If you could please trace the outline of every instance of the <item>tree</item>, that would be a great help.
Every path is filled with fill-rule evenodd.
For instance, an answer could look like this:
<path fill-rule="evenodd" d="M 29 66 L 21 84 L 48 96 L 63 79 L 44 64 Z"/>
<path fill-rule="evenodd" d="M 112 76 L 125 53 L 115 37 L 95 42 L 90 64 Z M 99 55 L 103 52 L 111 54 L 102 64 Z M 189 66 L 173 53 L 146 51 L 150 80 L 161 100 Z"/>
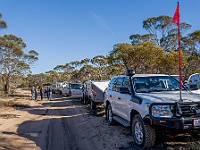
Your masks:
<path fill-rule="evenodd" d="M 113 65 L 121 65 L 123 67 L 122 71 L 125 72 L 125 70 L 131 67 L 132 62 L 132 58 L 130 58 L 130 55 L 133 51 L 134 46 L 130 44 L 124 43 L 117 43 L 119 44 L 115 44 L 112 51 L 110 52 L 109 57 L 109 63 Z"/>
<path fill-rule="evenodd" d="M 161 16 L 149 18 L 143 21 L 143 28 L 147 30 L 150 34 L 149 33 L 150 38 L 157 42 L 157 45 L 161 46 L 166 52 L 170 52 L 169 51 L 176 48 L 177 44 L 177 28 L 174 24 L 172 20 L 172 17 L 164 15 L 161 15 Z M 183 23 L 180 24 L 181 30 L 181 35 L 183 35 L 187 30 L 191 28 L 191 25 L 183 22 Z M 130 36 L 130 38 L 132 37 L 134 36 Z"/>
<path fill-rule="evenodd" d="M 142 35 L 138 34 L 134 34 L 136 35 L 132 35 L 128 38 L 131 40 L 132 45 L 134 45 L 138 44 L 142 42 L 149 42 L 154 40 L 154 34 L 146 34 Z"/>
<path fill-rule="evenodd" d="M 108 64 L 107 58 L 105 56 L 101 55 L 98 55 L 96 56 L 91 59 L 91 63 L 97 67 L 98 71 L 97 73 L 98 75 L 99 80 L 102 80 L 102 76 L 105 75 L 104 70 Z"/>
<path fill-rule="evenodd" d="M 9 35 L 5 35 L 0 37 L 0 63 L 2 75 L 3 73 L 4 75 L 5 89 L 6 93 L 10 93 L 10 83 L 13 76 L 17 75 L 22 76 L 30 72 L 30 65 L 34 63 L 37 59 L 38 61 L 38 54 L 35 50 L 31 50 L 26 53 L 22 50 L 26 48 L 26 44 L 24 43 L 22 39 L 14 35 L 10 34 Z"/>
<path fill-rule="evenodd" d="M 2 14 L 0 12 L 0 29 L 4 29 L 7 28 L 7 23 L 5 21 L 1 20 L 2 18 Z"/>
<path fill-rule="evenodd" d="M 162 48 L 158 46 L 157 45 L 155 42 L 143 42 L 134 46 L 134 49 L 130 55 L 132 62 L 131 66 L 135 69 L 136 73 L 161 73 L 162 63 L 163 59 L 165 58 L 165 54 Z"/>
<path fill-rule="evenodd" d="M 197 30 L 193 32 L 188 34 L 187 36 L 183 37 L 182 37 L 181 41 L 182 39 L 182 49 L 187 55 L 187 65 L 183 68 L 186 74 L 191 74 L 197 72 L 199 72 L 200 71 L 199 67 L 200 69 L 200 30 Z"/>
<path fill-rule="evenodd" d="M 89 80 L 94 79 L 95 72 L 94 71 L 94 67 L 91 65 L 86 64 L 84 65 L 80 68 L 79 72 L 82 78 L 82 80 Z"/>

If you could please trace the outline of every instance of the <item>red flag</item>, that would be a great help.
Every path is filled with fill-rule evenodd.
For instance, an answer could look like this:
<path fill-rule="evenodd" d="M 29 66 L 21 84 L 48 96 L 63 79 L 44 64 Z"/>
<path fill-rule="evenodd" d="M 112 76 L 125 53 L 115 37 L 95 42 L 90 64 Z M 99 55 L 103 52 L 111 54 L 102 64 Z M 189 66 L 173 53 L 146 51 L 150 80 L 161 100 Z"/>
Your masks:
<path fill-rule="evenodd" d="M 173 17 L 173 21 L 178 27 L 180 24 L 180 7 L 178 2 L 176 10 Z"/>

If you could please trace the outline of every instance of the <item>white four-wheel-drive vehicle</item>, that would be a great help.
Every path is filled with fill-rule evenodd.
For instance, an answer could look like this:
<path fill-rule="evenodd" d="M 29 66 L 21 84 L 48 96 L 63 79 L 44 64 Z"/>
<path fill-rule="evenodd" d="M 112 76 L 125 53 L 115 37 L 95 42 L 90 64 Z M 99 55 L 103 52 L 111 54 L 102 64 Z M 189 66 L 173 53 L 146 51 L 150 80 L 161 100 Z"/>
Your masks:
<path fill-rule="evenodd" d="M 105 101 L 104 101 L 106 117 L 109 123 L 112 124 L 116 121 L 124 125 L 124 126 L 131 127 L 131 131 L 136 144 L 143 148 L 148 147 L 152 147 L 155 143 L 156 136 L 156 132 L 161 132 L 175 133 L 173 134 L 196 131 L 200 131 L 200 97 L 198 94 L 192 93 L 183 86 L 181 91 L 180 86 L 178 81 L 172 77 L 168 75 L 160 74 L 135 74 L 133 70 L 127 70 L 126 75 L 115 76 L 111 79 L 105 94 Z"/>

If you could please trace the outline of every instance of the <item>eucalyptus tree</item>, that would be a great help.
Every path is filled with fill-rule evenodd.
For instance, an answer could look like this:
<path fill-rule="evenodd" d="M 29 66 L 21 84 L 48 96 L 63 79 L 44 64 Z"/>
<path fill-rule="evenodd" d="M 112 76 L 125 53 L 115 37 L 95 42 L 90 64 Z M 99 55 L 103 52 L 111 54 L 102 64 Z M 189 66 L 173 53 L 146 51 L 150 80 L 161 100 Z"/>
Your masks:
<path fill-rule="evenodd" d="M 64 71 L 65 67 L 64 65 L 58 65 L 52 69 L 55 71 L 59 71 L 58 72 Z"/>
<path fill-rule="evenodd" d="M 165 53 L 161 47 L 157 46 L 158 45 L 154 42 L 143 42 L 134 46 L 133 52 L 129 55 L 132 61 L 131 67 L 135 69 L 136 73 L 161 73 L 162 69 L 163 60 L 165 59 Z"/>
<path fill-rule="evenodd" d="M 94 69 L 94 67 L 92 65 L 86 64 L 84 65 L 80 68 L 79 72 L 82 78 L 82 82 L 84 80 L 92 80 L 93 78 L 94 72 L 95 74 Z"/>
<path fill-rule="evenodd" d="M 0 29 L 4 29 L 7 28 L 7 23 L 6 22 L 2 20 L 2 14 L 0 12 Z"/>
<path fill-rule="evenodd" d="M 172 17 L 164 15 L 161 15 L 161 16 L 149 18 L 143 21 L 143 28 L 149 32 L 149 34 L 142 35 L 134 34 L 136 35 L 131 35 L 130 38 L 131 39 L 133 44 L 136 42 L 138 42 L 138 39 L 143 40 L 140 42 L 147 42 L 147 40 L 152 41 L 152 40 L 154 41 L 160 46 L 167 52 L 168 52 L 172 49 L 176 49 L 177 43 L 177 28 L 174 24 L 172 20 Z M 181 35 L 182 35 L 191 28 L 191 25 L 183 22 L 183 23 L 180 24 L 181 28 Z"/>
<path fill-rule="evenodd" d="M 200 30 L 197 30 L 193 32 L 188 34 L 187 36 L 183 37 L 182 38 L 182 47 L 183 51 L 187 54 L 188 57 L 187 58 L 188 65 L 187 66 L 186 65 L 184 69 L 186 73 L 191 74 L 197 72 L 199 72 L 200 74 L 200 68 L 199 70 L 200 66 Z"/>
<path fill-rule="evenodd" d="M 80 68 L 80 70 L 79 71 L 82 77 L 82 80 L 90 80 L 91 78 L 91 68 L 93 68 L 91 64 L 90 65 L 90 60 L 92 59 L 89 58 L 85 58 L 79 62 Z"/>
<path fill-rule="evenodd" d="M 142 42 L 149 42 L 154 40 L 154 34 L 145 34 L 143 35 L 137 34 L 133 35 L 132 35 L 128 38 L 130 39 L 132 44 L 135 45 Z"/>
<path fill-rule="evenodd" d="M 79 65 L 80 67 L 80 62 L 78 61 L 72 61 L 68 64 L 73 67 L 74 67 L 75 70 L 78 69 Z"/>
<path fill-rule="evenodd" d="M 46 83 L 50 83 L 53 84 L 59 81 L 59 75 L 55 70 L 51 70 L 46 72 L 45 72 L 48 78 L 47 80 L 48 82 Z"/>
<path fill-rule="evenodd" d="M 200 30 L 197 30 L 193 32 L 188 34 L 187 36 L 182 37 L 182 42 L 183 50 L 187 51 L 185 52 L 192 55 L 200 54 Z"/>
<path fill-rule="evenodd" d="M 82 77 L 80 73 L 79 74 L 79 70 L 75 69 L 77 70 L 75 70 L 72 72 L 71 73 L 71 80 L 70 78 L 71 82 L 81 82 L 82 81 Z"/>
<path fill-rule="evenodd" d="M 76 68 L 72 66 L 71 67 L 71 63 L 66 63 L 62 69 L 63 69 L 63 71 L 69 74 L 72 72 L 74 72 L 72 71 Z"/>
<path fill-rule="evenodd" d="M 64 64 L 66 65 L 57 65 L 54 69 L 54 71 L 56 71 L 58 75 L 59 73 L 60 78 L 59 79 L 63 81 L 69 81 L 70 79 L 71 74 L 75 68 L 70 65 L 72 64 L 69 63 Z"/>
<path fill-rule="evenodd" d="M 23 51 L 26 47 L 26 45 L 22 39 L 14 35 L 10 34 L 9 35 L 5 35 L 0 37 L 0 68 L 3 75 L 4 73 L 5 91 L 8 93 L 10 93 L 10 83 L 13 76 L 22 76 L 30 72 L 30 67 L 37 59 L 38 61 L 38 53 L 34 50 L 30 50 L 26 53 Z"/>
<path fill-rule="evenodd" d="M 102 80 L 102 76 L 105 76 L 105 74 L 104 70 L 107 66 L 108 65 L 108 61 L 106 57 L 102 55 L 98 55 L 96 56 L 91 59 L 91 63 L 96 67 L 97 67 L 98 71 L 97 74 L 98 72 L 99 80 Z"/>
<path fill-rule="evenodd" d="M 80 61 L 80 65 L 89 65 L 91 59 L 90 58 L 86 58 Z"/>
<path fill-rule="evenodd" d="M 4 29 L 7 28 L 7 23 L 6 22 L 2 20 L 2 16 L 3 16 L 0 12 L 0 29 Z M 3 85 L 3 81 L 2 78 L 3 80 L 3 75 L 1 73 L 0 75 L 0 79 L 1 77 L 0 84 L 0 89 L 4 89 Z"/>
<path fill-rule="evenodd" d="M 132 52 L 133 52 L 134 46 L 132 44 L 122 43 L 118 43 L 113 46 L 113 50 L 111 51 L 110 52 L 108 56 L 108 61 L 109 65 L 116 66 L 120 68 L 121 72 L 123 72 L 124 73 L 126 69 L 130 68 L 131 67 L 133 62 L 132 63 L 132 58 L 130 57 Z"/>

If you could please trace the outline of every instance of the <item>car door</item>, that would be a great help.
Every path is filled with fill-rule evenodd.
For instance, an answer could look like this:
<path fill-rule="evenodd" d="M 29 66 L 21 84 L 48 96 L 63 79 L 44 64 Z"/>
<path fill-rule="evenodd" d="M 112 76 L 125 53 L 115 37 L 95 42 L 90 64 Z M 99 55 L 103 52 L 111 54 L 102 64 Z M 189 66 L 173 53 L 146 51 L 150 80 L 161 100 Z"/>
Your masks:
<path fill-rule="evenodd" d="M 116 84 L 117 78 L 113 77 L 110 81 L 106 90 L 105 95 L 105 99 L 109 101 L 111 105 L 113 113 L 116 114 L 117 114 L 117 109 L 115 108 L 116 94 L 117 93 L 116 90 Z"/>
<path fill-rule="evenodd" d="M 128 117 L 127 112 L 127 104 L 130 99 L 131 99 L 131 95 L 126 93 L 127 94 L 120 93 L 120 88 L 121 86 L 125 86 L 129 87 L 130 86 L 126 84 L 130 82 L 129 81 L 128 78 L 118 78 L 117 85 L 116 83 L 116 88 L 118 93 L 116 97 L 116 101 L 115 103 L 117 111 L 117 114 L 121 117 L 125 119 L 129 119 L 126 117 Z"/>
<path fill-rule="evenodd" d="M 71 98 L 82 98 L 82 86 L 81 85 L 76 83 L 72 83 L 70 87 L 71 94 Z"/>

